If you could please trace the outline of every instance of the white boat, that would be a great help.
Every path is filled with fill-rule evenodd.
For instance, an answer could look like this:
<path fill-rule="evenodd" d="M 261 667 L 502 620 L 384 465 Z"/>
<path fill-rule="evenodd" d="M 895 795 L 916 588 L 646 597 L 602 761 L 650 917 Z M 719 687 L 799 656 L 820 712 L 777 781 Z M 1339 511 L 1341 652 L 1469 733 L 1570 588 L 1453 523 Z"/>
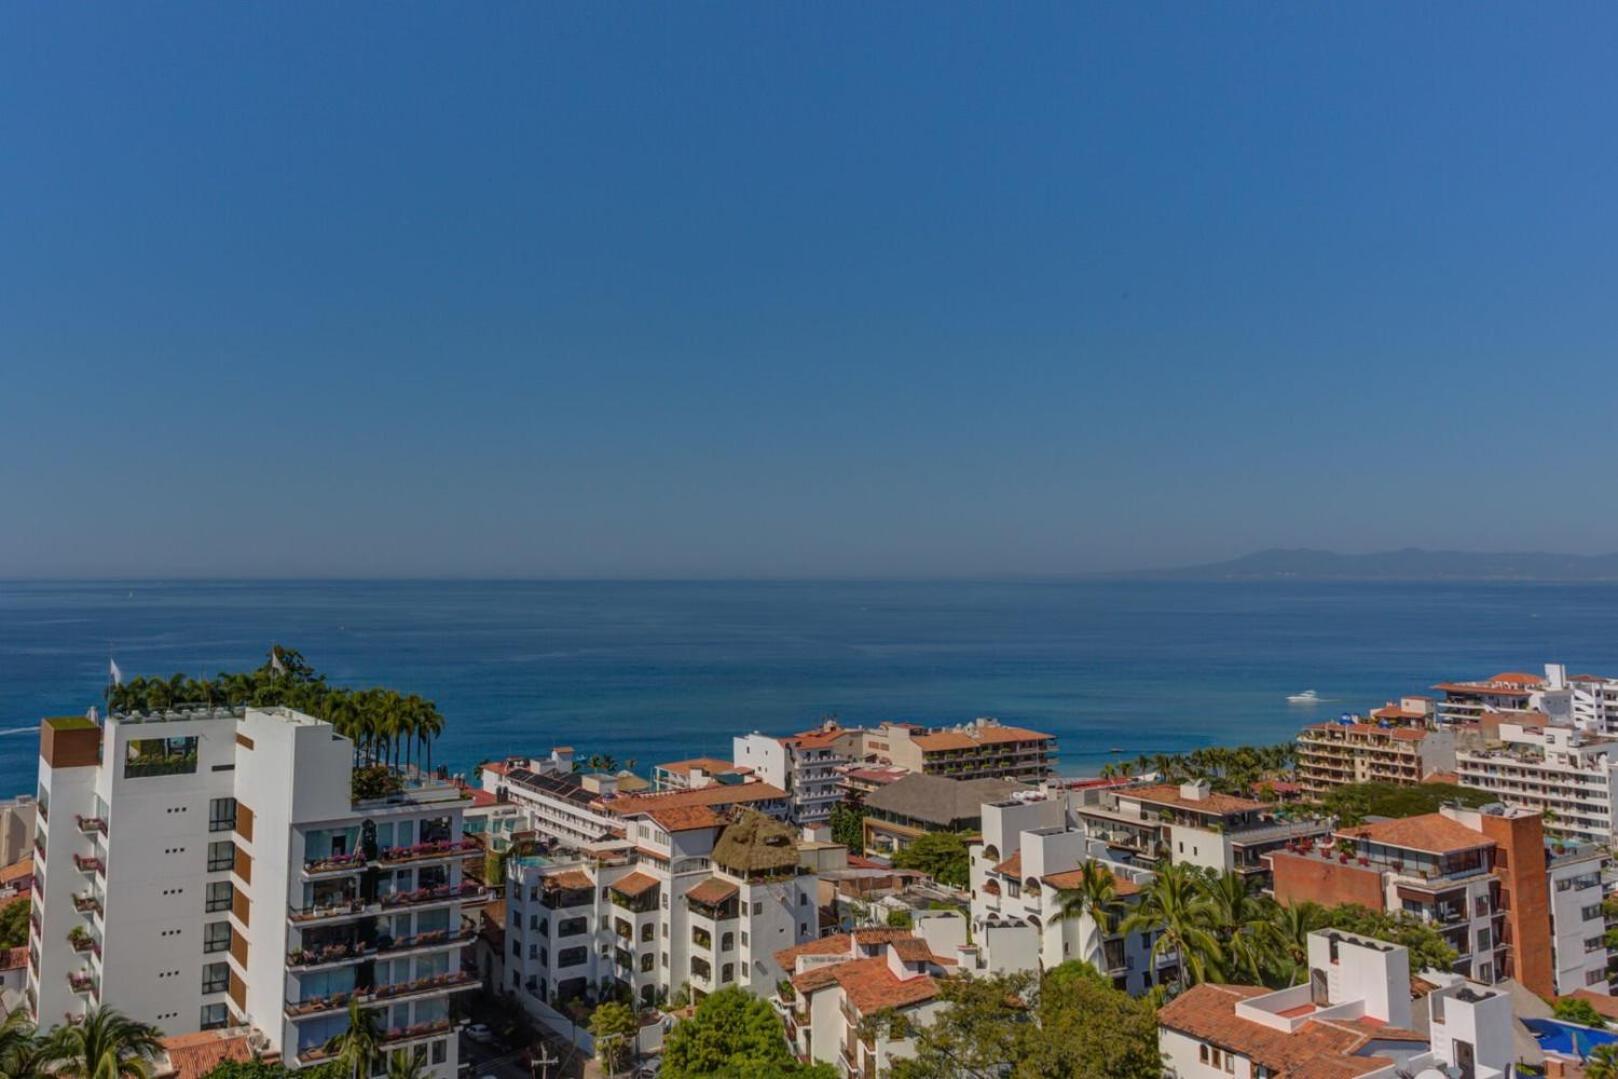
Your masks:
<path fill-rule="evenodd" d="M 1299 693 L 1288 695 L 1286 699 L 1289 703 L 1300 704 L 1312 704 L 1321 702 L 1324 699 L 1319 696 L 1317 691 L 1313 689 L 1309 689 Z"/>

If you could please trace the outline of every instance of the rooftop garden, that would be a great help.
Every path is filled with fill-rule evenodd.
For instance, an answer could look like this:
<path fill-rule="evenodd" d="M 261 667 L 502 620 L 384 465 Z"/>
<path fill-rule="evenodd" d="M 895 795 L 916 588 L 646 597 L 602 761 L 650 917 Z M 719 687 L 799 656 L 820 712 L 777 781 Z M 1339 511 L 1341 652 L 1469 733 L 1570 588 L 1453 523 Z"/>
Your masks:
<path fill-rule="evenodd" d="M 212 679 L 196 679 L 179 672 L 167 678 L 139 676 L 107 688 L 107 703 L 110 713 L 129 714 L 191 708 L 284 706 L 328 722 L 355 745 L 355 776 L 353 797 L 362 801 L 399 792 L 399 770 L 413 766 L 432 770 L 432 742 L 443 731 L 444 719 L 432 700 L 383 688 L 354 689 L 333 686 L 307 662 L 299 651 L 274 645 L 265 663 L 249 672 L 221 672 Z M 48 720 L 56 729 L 70 729 L 75 724 L 93 725 L 82 716 Z"/>

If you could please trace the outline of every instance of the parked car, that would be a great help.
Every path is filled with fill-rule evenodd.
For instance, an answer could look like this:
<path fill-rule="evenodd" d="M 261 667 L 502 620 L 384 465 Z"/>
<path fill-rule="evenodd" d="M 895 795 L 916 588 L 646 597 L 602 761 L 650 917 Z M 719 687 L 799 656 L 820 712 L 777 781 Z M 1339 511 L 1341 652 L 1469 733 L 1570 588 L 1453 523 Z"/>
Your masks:
<path fill-rule="evenodd" d="M 476 1042 L 487 1043 L 494 1041 L 494 1033 L 490 1027 L 482 1023 L 475 1023 L 467 1026 L 464 1031 L 467 1037 Z"/>

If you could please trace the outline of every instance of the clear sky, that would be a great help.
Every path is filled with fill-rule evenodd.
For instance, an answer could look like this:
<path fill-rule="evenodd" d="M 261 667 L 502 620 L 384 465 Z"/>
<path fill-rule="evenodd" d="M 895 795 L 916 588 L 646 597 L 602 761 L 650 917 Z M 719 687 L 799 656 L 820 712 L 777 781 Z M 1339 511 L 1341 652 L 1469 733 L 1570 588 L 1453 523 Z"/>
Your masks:
<path fill-rule="evenodd" d="M 740 576 L 1045 574 L 1203 561 L 1279 544 L 1362 550 L 1409 545 L 1592 552 L 1618 548 L 1618 6 L 1475 4 L 104 4 L 8 5 L 0 11 L 0 575 L 355 575 Z"/>

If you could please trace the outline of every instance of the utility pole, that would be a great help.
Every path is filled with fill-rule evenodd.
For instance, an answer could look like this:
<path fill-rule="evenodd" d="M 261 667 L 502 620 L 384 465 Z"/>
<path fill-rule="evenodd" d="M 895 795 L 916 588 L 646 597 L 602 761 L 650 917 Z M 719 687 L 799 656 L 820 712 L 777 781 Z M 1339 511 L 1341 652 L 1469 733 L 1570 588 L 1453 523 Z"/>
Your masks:
<path fill-rule="evenodd" d="M 531 1057 L 530 1064 L 531 1079 L 550 1079 L 549 1068 L 559 1062 L 559 1058 L 552 1056 L 548 1042 L 541 1038 L 538 1052 Z"/>

